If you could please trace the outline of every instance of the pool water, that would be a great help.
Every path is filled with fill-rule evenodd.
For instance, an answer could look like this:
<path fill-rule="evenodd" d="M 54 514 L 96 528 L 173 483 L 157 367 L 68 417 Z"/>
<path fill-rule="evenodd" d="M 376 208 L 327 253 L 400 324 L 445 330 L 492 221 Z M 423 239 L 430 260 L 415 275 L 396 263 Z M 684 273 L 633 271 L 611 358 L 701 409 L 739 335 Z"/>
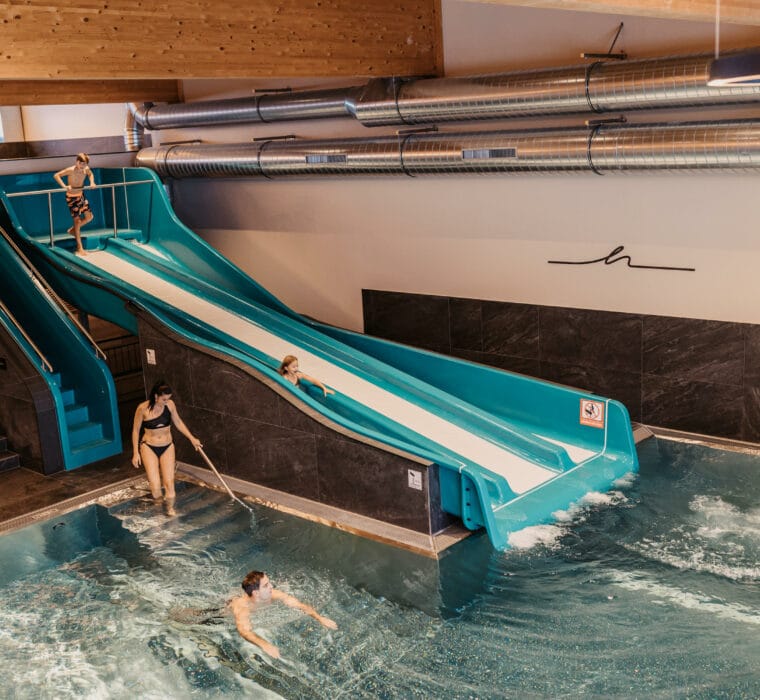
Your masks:
<path fill-rule="evenodd" d="M 542 698 L 546 697 L 655 698 L 758 698 L 760 687 L 760 457 L 651 438 L 640 446 L 641 472 L 606 494 L 591 494 L 556 525 L 530 528 L 514 535 L 510 552 L 493 552 L 485 535 L 476 535 L 454 546 L 437 562 L 260 507 L 253 516 L 223 494 L 184 484 L 178 493 L 178 517 L 169 517 L 148 500 L 137 500 L 107 509 L 97 505 L 0 537 L 0 655 L 3 671 L 0 698 Z M 281 605 L 266 606 L 251 619 L 255 631 L 279 646 L 283 659 L 271 660 L 238 636 L 230 618 L 218 624 L 187 624 L 173 621 L 173 610 L 185 607 L 210 608 L 238 593 L 240 580 L 249 569 L 267 570 L 275 585 L 308 602 L 340 625 L 337 631 L 326 630 L 310 618 Z"/>

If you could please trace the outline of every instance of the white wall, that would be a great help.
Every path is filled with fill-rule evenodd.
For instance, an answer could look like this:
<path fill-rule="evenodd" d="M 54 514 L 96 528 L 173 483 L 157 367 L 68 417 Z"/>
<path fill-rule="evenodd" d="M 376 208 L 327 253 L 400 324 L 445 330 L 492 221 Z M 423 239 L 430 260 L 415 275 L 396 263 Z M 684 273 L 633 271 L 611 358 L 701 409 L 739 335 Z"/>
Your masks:
<path fill-rule="evenodd" d="M 103 137 L 123 134 L 126 114 L 125 103 L 114 103 L 112 104 L 84 105 L 61 105 L 25 106 L 21 108 L 25 139 L 28 141 Z"/>
<path fill-rule="evenodd" d="M 755 203 L 760 174 L 574 175 L 388 178 L 177 181 L 175 204 L 181 216 L 221 251 L 295 309 L 339 325 L 361 329 L 361 288 L 368 288 L 760 323 L 759 230 Z M 443 1 L 445 64 L 450 75 L 580 63 L 578 52 L 606 50 L 620 20 L 626 25 L 618 47 L 636 58 L 713 49 L 713 25 Z M 198 137 L 210 141 L 243 142 L 253 136 L 292 132 L 304 136 L 379 134 L 346 119 L 323 122 L 161 132 L 161 140 Z M 695 267 L 696 273 L 631 270 L 622 265 L 571 267 L 548 265 L 547 259 L 589 259 L 603 256 L 622 243 L 636 263 Z M 247 94 L 248 84 L 196 81 L 185 84 L 186 94 L 191 100 Z M 723 47 L 760 44 L 758 27 L 722 26 Z M 685 118 L 677 113 L 633 115 L 639 121 Z M 760 117 L 760 106 L 739 111 L 740 116 Z M 563 123 L 581 125 L 584 117 L 572 117 Z M 708 109 L 701 118 L 725 116 Z M 481 123 L 480 127 L 497 128 L 505 125 Z M 524 120 L 509 127 L 534 125 Z"/>

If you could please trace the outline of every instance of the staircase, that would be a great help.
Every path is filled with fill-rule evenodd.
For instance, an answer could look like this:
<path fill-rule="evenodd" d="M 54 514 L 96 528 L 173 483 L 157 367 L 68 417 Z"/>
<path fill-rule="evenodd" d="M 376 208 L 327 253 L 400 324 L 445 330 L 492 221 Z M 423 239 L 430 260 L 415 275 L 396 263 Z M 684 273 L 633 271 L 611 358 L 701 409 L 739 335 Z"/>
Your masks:
<path fill-rule="evenodd" d="M 4 437 L 0 437 L 0 472 L 8 471 L 20 467 L 20 460 L 19 455 L 8 450 L 7 443 L 7 438 L 3 436 Z"/>
<path fill-rule="evenodd" d="M 72 462 L 67 468 L 71 469 L 109 456 L 114 452 L 111 448 L 113 441 L 104 437 L 103 423 L 91 420 L 89 407 L 84 403 L 78 400 L 76 389 L 66 387 L 59 373 L 52 374 L 53 380 L 60 390 L 61 399 L 64 407 L 66 427 L 68 434 L 69 446 Z"/>

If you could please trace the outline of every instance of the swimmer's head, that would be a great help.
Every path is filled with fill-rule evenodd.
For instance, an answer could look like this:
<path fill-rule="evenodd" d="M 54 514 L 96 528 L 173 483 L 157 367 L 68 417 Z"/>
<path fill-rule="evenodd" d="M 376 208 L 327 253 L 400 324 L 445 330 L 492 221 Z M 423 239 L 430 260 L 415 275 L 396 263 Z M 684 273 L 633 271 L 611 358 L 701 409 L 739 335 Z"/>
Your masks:
<path fill-rule="evenodd" d="M 271 598 L 273 587 L 266 573 L 258 571 L 251 571 L 245 577 L 241 585 L 246 595 L 255 600 L 263 601 L 267 601 Z"/>
<path fill-rule="evenodd" d="M 284 375 L 288 373 L 289 369 L 293 369 L 293 371 L 298 371 L 298 358 L 292 355 L 288 355 L 284 357 L 278 370 L 281 375 Z M 295 364 L 294 368 L 290 366 Z"/>
<path fill-rule="evenodd" d="M 84 153 L 78 153 L 76 157 L 76 163 L 80 163 L 84 165 L 88 165 L 90 160 L 88 155 Z"/>
<path fill-rule="evenodd" d="M 154 407 L 159 397 L 161 397 L 167 400 L 172 396 L 172 390 L 162 379 L 154 384 L 149 393 L 149 402 L 150 408 Z"/>

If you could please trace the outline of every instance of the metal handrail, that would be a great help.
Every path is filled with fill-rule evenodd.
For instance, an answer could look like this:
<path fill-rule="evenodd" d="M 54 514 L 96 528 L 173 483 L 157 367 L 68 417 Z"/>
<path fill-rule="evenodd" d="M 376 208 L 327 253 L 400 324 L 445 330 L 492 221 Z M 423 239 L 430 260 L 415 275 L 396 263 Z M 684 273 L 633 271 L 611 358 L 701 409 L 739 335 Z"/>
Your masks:
<path fill-rule="evenodd" d="M 67 306 L 61 297 L 60 297 L 39 272 L 31 261 L 17 245 L 12 239 L 4 228 L 0 225 L 0 232 L 16 253 L 21 258 L 28 268 L 31 273 L 34 280 L 44 288 L 44 289 L 67 315 L 94 348 L 96 356 L 101 355 L 103 360 L 108 360 L 105 352 L 101 349 L 93 338 Z"/>
<path fill-rule="evenodd" d="M 139 184 L 152 184 L 154 180 L 142 180 L 138 181 L 122 182 L 95 185 L 89 185 L 76 189 L 98 189 L 113 188 L 119 186 L 123 186 Z M 6 196 L 10 198 L 31 195 L 47 194 L 61 192 L 65 193 L 68 190 L 58 187 L 58 188 L 10 193 L 6 193 Z"/>
<path fill-rule="evenodd" d="M 43 368 L 47 370 L 48 372 L 53 373 L 53 367 L 39 348 L 27 333 L 19 322 L 2 301 L 0 301 L 0 310 L 6 315 L 7 315 L 18 330 L 33 349 L 41 360 Z"/>
<path fill-rule="evenodd" d="M 111 189 L 111 198 L 113 217 L 113 231 L 114 237 L 118 237 L 118 225 L 116 211 L 115 187 L 123 187 L 126 194 L 126 186 L 130 185 L 145 184 L 153 184 L 154 180 L 138 180 L 138 181 L 110 183 L 105 184 L 84 186 L 77 188 L 82 190 L 103 189 Z M 52 207 L 52 195 L 58 193 L 66 193 L 69 189 L 56 188 L 10 193 L 6 193 L 6 196 L 10 198 L 39 195 L 47 194 L 48 204 L 50 241 L 50 246 L 54 248 L 54 231 Z"/>

